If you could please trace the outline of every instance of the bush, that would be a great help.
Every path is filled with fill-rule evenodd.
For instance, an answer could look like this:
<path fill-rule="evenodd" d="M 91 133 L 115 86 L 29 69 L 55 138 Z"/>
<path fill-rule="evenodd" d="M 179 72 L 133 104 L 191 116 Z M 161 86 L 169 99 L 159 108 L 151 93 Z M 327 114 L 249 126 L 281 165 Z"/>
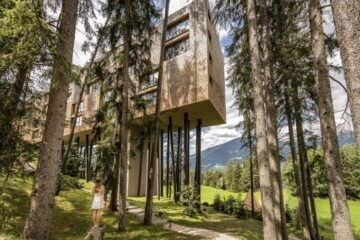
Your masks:
<path fill-rule="evenodd" d="M 216 194 L 213 201 L 213 208 L 218 211 L 222 211 L 222 206 L 223 204 L 219 194 Z"/>
<path fill-rule="evenodd" d="M 14 207 L 11 203 L 11 197 L 9 194 L 3 193 L 0 197 L 0 229 L 10 228 L 13 227 L 15 218 L 16 216 L 16 212 Z"/>
<path fill-rule="evenodd" d="M 186 206 L 183 213 L 188 216 L 193 217 L 198 213 L 200 213 L 202 212 L 200 207 L 201 205 L 199 199 L 193 196 L 193 188 L 190 186 L 188 186 L 183 189 L 181 193 L 183 205 Z"/>
<path fill-rule="evenodd" d="M 205 202 L 202 203 L 202 205 L 208 207 L 209 205 L 209 203 L 205 201 Z"/>
<path fill-rule="evenodd" d="M 62 175 L 61 173 L 60 178 L 61 186 L 61 190 L 65 190 L 77 189 L 81 189 L 83 188 L 83 184 L 78 180 L 78 178 L 73 177 L 66 175 Z"/>
<path fill-rule="evenodd" d="M 242 201 L 240 197 L 239 197 L 235 204 L 234 211 L 234 213 L 233 211 L 235 217 L 238 218 L 243 218 L 247 216 L 248 215 L 246 209 L 245 210 L 245 205 L 243 201 Z"/>
<path fill-rule="evenodd" d="M 223 209 L 224 213 L 226 213 L 230 215 L 232 215 L 234 210 L 236 200 L 235 199 L 233 196 L 234 195 L 229 195 L 227 199 L 224 201 L 224 205 Z"/>
<path fill-rule="evenodd" d="M 299 210 L 300 209 L 296 208 L 291 209 L 286 203 L 285 208 L 285 214 L 286 222 L 291 224 L 295 229 L 300 229 L 300 221 Z"/>

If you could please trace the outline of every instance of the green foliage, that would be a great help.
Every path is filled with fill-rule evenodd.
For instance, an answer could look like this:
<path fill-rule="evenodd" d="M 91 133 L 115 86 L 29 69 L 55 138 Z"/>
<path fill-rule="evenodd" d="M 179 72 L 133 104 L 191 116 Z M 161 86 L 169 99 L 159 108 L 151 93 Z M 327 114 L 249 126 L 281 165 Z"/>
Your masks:
<path fill-rule="evenodd" d="M 222 204 L 223 206 L 222 201 L 219 194 L 216 194 L 213 201 L 213 208 L 218 211 L 222 211 L 223 207 L 222 208 Z"/>
<path fill-rule="evenodd" d="M 244 201 L 242 200 L 240 196 L 239 196 L 235 203 L 234 209 L 233 213 L 236 218 L 243 218 L 248 216 L 249 215 L 245 207 Z"/>
<path fill-rule="evenodd" d="M 84 187 L 82 183 L 80 182 L 78 178 L 67 175 L 60 174 L 61 189 L 66 191 L 70 190 L 81 189 Z"/>
<path fill-rule="evenodd" d="M 224 202 L 224 213 L 231 215 L 233 214 L 235 206 L 236 201 L 234 197 L 232 196 L 234 195 L 229 195 L 231 196 L 228 196 Z"/>
<path fill-rule="evenodd" d="M 186 215 L 190 217 L 193 217 L 202 212 L 201 209 L 200 201 L 193 194 L 193 188 L 190 186 L 186 186 L 182 189 L 181 196 L 181 200 L 185 208 L 183 212 Z"/>
<path fill-rule="evenodd" d="M 15 217 L 16 217 L 15 210 L 14 206 L 10 203 L 11 195 L 10 195 L 6 193 L 2 193 L 0 197 L 0 230 L 7 228 L 12 228 L 14 223 Z"/>
<path fill-rule="evenodd" d="M 220 198 L 222 197 L 218 194 L 217 193 L 214 197 L 213 203 L 212 207 L 213 205 L 214 210 L 220 211 L 226 214 L 235 216 L 237 218 L 241 218 L 245 217 L 250 216 L 249 212 L 245 209 L 244 201 L 241 199 L 241 195 L 240 194 L 236 200 L 232 194 L 228 195 L 227 197 L 223 197 L 223 199 Z"/>
<path fill-rule="evenodd" d="M 291 224 L 295 229 L 300 229 L 300 220 L 299 211 L 298 207 L 292 208 L 290 208 L 288 204 L 285 204 L 285 214 L 286 222 Z"/>
<path fill-rule="evenodd" d="M 242 166 L 240 162 L 235 163 L 232 161 L 228 161 L 225 170 L 209 170 L 202 173 L 202 183 L 203 185 L 212 187 L 240 193 L 241 192 L 247 192 L 250 188 L 250 158 L 247 158 Z M 253 162 L 253 171 L 254 189 L 259 189 L 259 176 L 258 171 L 257 164 Z"/>
<path fill-rule="evenodd" d="M 64 173 L 72 177 L 80 177 L 81 171 L 81 166 L 85 165 L 84 164 L 84 159 L 79 152 L 78 147 L 76 143 L 73 143 L 71 147 L 69 155 L 67 165 L 66 163 L 66 168 Z"/>
<path fill-rule="evenodd" d="M 340 152 L 341 161 L 343 170 L 343 174 L 345 183 L 345 187 L 348 198 L 359 199 L 360 197 L 360 184 L 359 186 L 360 178 L 360 164 L 358 152 L 356 145 L 345 145 Z M 314 195 L 320 197 L 326 197 L 328 193 L 327 180 L 322 150 L 321 148 L 316 148 L 318 149 L 309 150 L 308 153 L 312 179 L 313 181 Z M 285 164 L 283 171 L 283 176 L 286 184 L 292 194 L 296 194 L 296 188 L 294 178 L 293 168 L 291 159 L 288 159 Z"/>

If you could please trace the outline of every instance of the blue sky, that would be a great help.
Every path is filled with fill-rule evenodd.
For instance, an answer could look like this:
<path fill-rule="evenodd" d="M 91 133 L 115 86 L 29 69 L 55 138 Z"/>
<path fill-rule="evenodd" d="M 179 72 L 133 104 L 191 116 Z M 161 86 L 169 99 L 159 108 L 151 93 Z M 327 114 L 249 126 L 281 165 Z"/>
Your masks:
<path fill-rule="evenodd" d="M 226 124 L 211 127 L 203 129 L 202 136 L 202 149 L 204 149 L 224 143 L 240 136 L 241 132 L 241 129 L 237 129 L 236 126 L 242 118 L 233 106 L 232 107 L 234 98 L 231 88 L 226 87 L 226 100 L 227 122 Z M 333 82 L 331 82 L 333 100 L 338 129 L 350 129 L 352 128 L 349 116 L 345 115 L 345 121 L 342 117 L 346 102 L 346 95 L 343 89 Z M 74 58 L 74 63 L 80 65 L 84 65 L 88 59 L 88 56 L 81 52 L 81 46 L 85 38 L 82 30 L 83 28 L 80 23 L 77 28 Z M 332 15 L 330 9 L 326 8 L 323 15 L 324 21 L 324 28 L 326 33 L 330 33 L 334 31 L 334 27 L 332 23 Z M 170 14 L 183 7 L 193 0 L 170 0 Z M 225 29 L 218 28 L 218 33 L 222 47 L 223 48 L 230 43 L 231 39 L 229 38 L 228 33 Z M 328 57 L 328 62 L 335 65 L 341 65 L 340 54 L 337 52 L 333 58 Z M 345 85 L 343 74 L 332 73 L 330 74 L 340 81 Z M 313 125 L 307 125 L 306 128 L 319 133 L 319 127 L 317 123 Z M 195 146 L 195 137 L 193 133 L 191 135 L 191 152 L 194 152 Z M 215 0 L 209 0 L 210 7 L 214 7 Z M 281 130 L 282 135 L 286 137 L 286 129 Z M 227 60 L 225 58 L 225 77 L 226 75 Z M 156 0 L 160 2 L 162 0 Z"/>

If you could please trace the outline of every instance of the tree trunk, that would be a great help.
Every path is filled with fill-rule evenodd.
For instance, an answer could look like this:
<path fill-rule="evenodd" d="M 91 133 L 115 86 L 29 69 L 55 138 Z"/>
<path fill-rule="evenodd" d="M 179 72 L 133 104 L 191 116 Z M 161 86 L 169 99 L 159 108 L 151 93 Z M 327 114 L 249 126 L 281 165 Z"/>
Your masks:
<path fill-rule="evenodd" d="M 271 171 L 271 182 L 273 191 L 274 207 L 274 218 L 276 229 L 277 239 L 287 240 L 288 238 L 286 227 L 285 213 L 281 179 L 281 171 L 280 167 L 278 143 L 277 128 L 277 121 L 274 94 L 274 85 L 272 69 L 272 56 L 270 43 L 271 41 L 269 31 L 267 11 L 267 0 L 262 0 L 261 13 L 262 40 L 263 50 L 264 79 L 265 85 L 265 100 L 267 108 L 266 108 L 268 116 L 266 119 L 267 127 L 268 155 Z"/>
<path fill-rule="evenodd" d="M 249 151 L 250 171 L 250 185 L 251 203 L 251 209 L 253 219 L 255 217 L 254 200 L 254 192 L 253 173 L 253 146 L 251 130 L 251 120 L 249 115 L 248 118 L 248 133 L 247 137 L 248 141 Z"/>
<path fill-rule="evenodd" d="M 119 180 L 120 185 L 119 198 L 119 218 L 118 231 L 126 231 L 126 206 L 127 184 L 128 162 L 128 95 L 129 83 L 130 81 L 128 72 L 130 59 L 130 51 L 131 31 L 128 20 L 130 19 L 131 15 L 131 0 L 125 0 L 125 17 L 126 25 L 124 33 L 124 44 L 123 59 L 122 80 L 123 82 L 122 86 L 121 109 L 120 135 L 121 141 L 120 157 Z"/>
<path fill-rule="evenodd" d="M 307 177 L 306 171 L 307 167 L 307 163 L 305 160 L 304 153 L 305 149 L 302 144 L 303 135 L 302 122 L 301 112 L 300 107 L 301 109 L 300 103 L 298 97 L 298 91 L 296 86 L 293 86 L 293 92 L 292 92 L 294 107 L 294 111 L 296 127 L 297 137 L 298 151 L 300 166 L 301 185 L 304 201 L 304 206 L 306 219 L 310 229 L 310 233 L 311 239 L 315 239 L 314 230 L 313 232 L 311 217 L 309 202 L 308 187 L 309 181 Z"/>
<path fill-rule="evenodd" d="M 103 33 L 99 32 L 98 34 L 99 34 L 95 48 L 91 56 L 89 64 L 86 69 L 84 79 L 82 83 L 79 95 L 79 99 L 78 99 L 74 115 L 74 120 L 71 124 L 71 127 L 69 136 L 68 147 L 65 153 L 65 155 L 62 161 L 62 172 L 65 173 L 67 163 L 72 143 L 74 137 L 74 133 L 76 126 L 76 120 L 78 116 L 80 109 L 80 104 L 82 100 L 88 81 L 89 75 L 89 71 L 91 71 L 101 43 L 102 43 L 103 37 Z M 111 14 L 110 13 L 104 25 L 105 28 L 108 24 L 110 19 Z"/>
<path fill-rule="evenodd" d="M 173 194 L 174 202 L 177 203 L 177 182 L 176 167 L 175 158 L 174 147 L 173 134 L 172 119 L 173 118 L 169 117 L 169 121 L 170 137 L 170 143 L 171 157 L 171 161 L 172 165 L 171 172 L 173 188 Z"/>
<path fill-rule="evenodd" d="M 307 182 L 308 197 L 309 197 L 311 211 L 313 228 L 312 227 L 313 233 L 313 235 L 316 240 L 320 240 L 319 228 L 318 225 L 316 209 L 314 197 L 313 192 L 312 179 L 309 164 L 306 145 L 303 131 L 302 130 L 302 119 L 300 116 L 298 120 L 301 130 L 300 128 L 298 139 L 300 147 L 299 150 L 302 154 L 301 154 L 304 165 Z"/>
<path fill-rule="evenodd" d="M 270 166 L 268 159 L 268 150 L 266 134 L 266 119 L 264 105 L 265 102 L 263 94 L 263 84 L 261 78 L 261 73 L 260 54 L 258 42 L 256 15 L 255 5 L 254 0 L 246 0 L 247 4 L 246 11 L 248 23 L 251 63 L 252 72 L 251 73 L 253 88 L 253 97 L 255 114 L 256 124 L 257 155 L 258 159 L 260 180 L 260 186 L 262 203 L 263 225 L 264 239 L 273 239 L 276 234 L 276 228 L 274 219 L 273 198 L 273 192 L 271 182 Z"/>
<path fill-rule="evenodd" d="M 144 143 L 144 139 L 139 140 L 141 141 L 140 146 L 140 161 L 139 165 L 140 164 L 139 168 L 138 183 L 137 196 L 140 197 L 141 193 L 142 178 L 143 166 L 143 159 Z"/>
<path fill-rule="evenodd" d="M 155 182 L 155 167 L 157 156 L 157 150 L 158 140 L 160 129 L 160 122 L 159 124 L 161 102 L 163 70 L 163 66 L 165 49 L 165 45 L 167 25 L 168 20 L 169 6 L 170 0 L 166 0 L 165 7 L 165 14 L 163 22 L 162 36 L 161 43 L 160 57 L 159 68 L 159 73 L 157 87 L 157 93 L 155 111 L 155 115 L 153 131 L 151 158 L 150 167 L 151 169 L 148 180 L 148 184 L 146 200 L 144 219 L 144 225 L 151 225 L 152 223 L 153 202 L 153 198 Z"/>
<path fill-rule="evenodd" d="M 167 198 L 170 198 L 170 166 L 170 129 L 168 125 L 167 136 L 167 157 L 166 174 L 166 194 Z"/>
<path fill-rule="evenodd" d="M 62 5 L 61 17 L 58 33 L 59 34 L 58 51 L 63 56 L 55 58 L 53 66 L 52 79 L 50 89 L 48 111 L 47 110 L 45 128 L 41 145 L 36 175 L 31 196 L 30 210 L 25 224 L 24 235 L 24 239 L 49 239 L 52 214 L 52 209 L 54 206 L 54 198 L 56 190 L 57 180 L 61 162 L 61 146 L 65 122 L 66 104 L 69 88 L 69 84 L 71 80 L 70 71 L 66 66 L 71 66 L 77 18 L 78 0 L 63 0 Z"/>
<path fill-rule="evenodd" d="M 285 108 L 287 119 L 288 126 L 290 147 L 292 160 L 295 179 L 296 185 L 297 195 L 299 207 L 298 206 L 301 226 L 302 227 L 304 240 L 310 240 L 311 238 L 311 228 L 307 220 L 306 215 L 304 203 L 305 201 L 303 191 L 302 184 L 299 173 L 298 161 L 297 159 L 295 143 L 292 120 L 291 112 L 292 112 L 289 100 L 288 94 L 286 92 L 285 95 Z"/>
<path fill-rule="evenodd" d="M 337 38 L 339 41 L 341 57 L 345 75 L 345 78 L 348 90 L 352 118 L 358 150 L 360 153 L 360 71 L 359 71 L 360 55 L 360 1 L 356 0 L 343 0 L 341 1 L 332 1 L 332 8 Z"/>
<path fill-rule="evenodd" d="M 7 142 L 10 136 L 11 132 L 12 124 L 18 113 L 17 109 L 18 109 L 19 104 L 22 92 L 24 91 L 24 86 L 29 73 L 29 66 L 18 66 L 17 69 L 18 71 L 16 75 L 15 81 L 11 90 L 9 94 L 8 104 L 6 104 L 6 108 L 2 111 L 3 116 L 5 116 L 3 122 L 0 122 L 1 126 L 0 127 L 0 150 L 9 145 Z"/>
<path fill-rule="evenodd" d="M 181 188 L 181 173 L 180 169 L 181 161 L 181 134 L 181 127 L 179 127 L 178 130 L 177 151 L 176 168 L 177 184 L 177 188 L 178 194 L 177 198 L 178 202 L 180 200 Z"/>
<path fill-rule="evenodd" d="M 309 0 L 309 16 L 312 41 L 313 59 L 314 66 L 320 119 L 325 165 L 328 180 L 329 196 L 331 208 L 333 230 L 335 239 L 346 239 L 350 240 L 354 239 L 348 207 L 340 158 L 334 114 L 329 77 L 323 31 L 321 11 L 320 10 L 318 0 Z"/>

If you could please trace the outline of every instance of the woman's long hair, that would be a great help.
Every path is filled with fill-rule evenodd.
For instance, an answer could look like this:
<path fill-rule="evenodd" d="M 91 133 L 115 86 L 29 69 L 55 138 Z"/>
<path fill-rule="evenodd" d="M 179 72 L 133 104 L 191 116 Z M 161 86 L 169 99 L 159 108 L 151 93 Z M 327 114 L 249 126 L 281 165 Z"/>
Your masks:
<path fill-rule="evenodd" d="M 101 179 L 96 179 L 94 189 L 95 192 L 97 193 L 101 191 L 102 182 Z"/>

